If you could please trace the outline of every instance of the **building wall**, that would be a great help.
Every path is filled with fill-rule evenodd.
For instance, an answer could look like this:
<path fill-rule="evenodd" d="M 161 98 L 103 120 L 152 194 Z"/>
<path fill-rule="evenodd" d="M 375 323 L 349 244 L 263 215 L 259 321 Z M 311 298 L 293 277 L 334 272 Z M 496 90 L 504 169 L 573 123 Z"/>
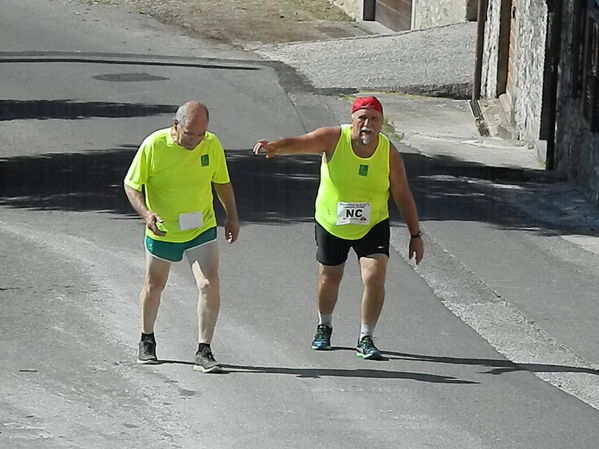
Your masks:
<path fill-rule="evenodd" d="M 349 16 L 357 20 L 362 20 L 364 12 L 364 0 L 328 0 L 340 8 Z"/>
<path fill-rule="evenodd" d="M 478 0 L 412 0 L 413 16 L 413 28 L 418 29 L 476 20 L 477 8 Z M 370 0 L 328 0 L 332 3 L 339 7 L 347 14 L 358 21 L 364 19 L 364 4 Z"/>
<path fill-rule="evenodd" d="M 476 19 L 476 8 L 477 0 L 413 0 L 413 29 L 419 29 L 458 23 Z"/>
<path fill-rule="evenodd" d="M 575 181 L 595 204 L 599 206 L 599 133 L 592 133 L 582 113 L 580 92 L 579 94 L 571 87 L 575 85 L 573 59 L 575 49 L 572 45 L 573 27 L 573 6 L 574 0 L 563 0 L 562 38 L 558 87 L 558 97 L 556 123 L 556 136 L 555 159 L 556 169 L 566 172 L 571 180 Z"/>
<path fill-rule="evenodd" d="M 546 0 L 518 0 L 517 19 L 518 26 L 517 65 L 517 93 L 513 107 L 514 115 L 514 120 L 520 133 L 520 139 L 533 143 L 540 139 L 541 113 L 543 102 L 544 70 L 547 33 L 547 9 Z"/>
<path fill-rule="evenodd" d="M 547 29 L 547 8 L 545 0 L 517 0 L 516 18 L 517 30 L 516 67 L 514 76 L 516 87 L 512 105 L 511 118 L 519 133 L 520 139 L 534 144 L 539 139 L 541 124 L 541 115 L 543 95 L 545 52 Z M 500 27 L 501 21 L 501 8 L 502 0 L 489 0 L 485 30 L 485 34 L 481 88 L 481 95 L 491 98 L 497 98 L 501 93 L 498 84 Z"/>
<path fill-rule="evenodd" d="M 489 0 L 485 28 L 482 63 L 481 95 L 490 98 L 497 98 L 501 92 L 498 92 L 497 80 L 498 76 L 499 47 L 500 29 L 500 14 L 501 0 Z"/>

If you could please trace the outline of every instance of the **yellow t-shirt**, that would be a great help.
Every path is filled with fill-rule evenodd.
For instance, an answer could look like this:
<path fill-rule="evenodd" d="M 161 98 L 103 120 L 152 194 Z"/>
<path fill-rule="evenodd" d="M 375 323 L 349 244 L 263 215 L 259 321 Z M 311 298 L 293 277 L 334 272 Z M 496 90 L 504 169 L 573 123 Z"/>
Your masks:
<path fill-rule="evenodd" d="M 326 161 L 326 154 L 322 156 L 320 176 L 320 183 L 315 206 L 315 219 L 323 228 L 333 235 L 348 240 L 357 240 L 366 235 L 374 225 L 389 217 L 388 203 L 390 183 L 389 178 L 390 171 L 389 160 L 390 143 L 387 137 L 380 133 L 377 147 L 371 157 L 363 158 L 356 155 L 351 147 L 351 125 L 342 125 L 340 137 L 330 161 Z"/>
<path fill-rule="evenodd" d="M 125 184 L 140 192 L 144 188 L 146 206 L 157 214 L 165 221 L 157 226 L 166 232 L 166 236 L 158 236 L 146 227 L 146 235 L 156 240 L 180 243 L 190 241 L 206 230 L 217 225 L 213 205 L 212 183 L 225 184 L 230 182 L 224 150 L 216 135 L 207 132 L 205 137 L 195 149 L 189 151 L 175 143 L 171 135 L 171 128 L 157 130 L 145 139 L 138 150 L 125 177 Z"/>

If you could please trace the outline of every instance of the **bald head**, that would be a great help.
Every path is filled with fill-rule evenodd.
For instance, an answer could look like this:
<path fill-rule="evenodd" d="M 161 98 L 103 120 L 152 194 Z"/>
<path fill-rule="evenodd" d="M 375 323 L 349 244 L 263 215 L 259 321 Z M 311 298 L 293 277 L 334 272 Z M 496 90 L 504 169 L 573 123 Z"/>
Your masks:
<path fill-rule="evenodd" d="M 175 120 L 183 126 L 188 126 L 188 123 L 193 120 L 198 118 L 198 114 L 207 120 L 208 122 L 209 118 L 209 113 L 207 107 L 203 103 L 195 101 L 188 101 L 179 107 L 176 113 Z"/>
<path fill-rule="evenodd" d="M 207 107 L 202 103 L 195 101 L 189 101 L 180 106 L 176 113 L 172 134 L 177 144 L 189 150 L 193 150 L 204 139 L 208 125 L 209 115 Z"/>

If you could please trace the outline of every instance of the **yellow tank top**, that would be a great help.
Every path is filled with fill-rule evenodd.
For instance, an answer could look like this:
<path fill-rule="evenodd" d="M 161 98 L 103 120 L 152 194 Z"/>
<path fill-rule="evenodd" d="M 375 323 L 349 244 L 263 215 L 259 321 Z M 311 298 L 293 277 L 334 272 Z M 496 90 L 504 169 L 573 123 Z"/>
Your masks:
<path fill-rule="evenodd" d="M 349 240 L 361 239 L 375 225 L 389 217 L 388 203 L 389 195 L 389 160 L 390 142 L 386 136 L 380 133 L 378 145 L 371 157 L 363 158 L 356 155 L 351 147 L 351 125 L 342 125 L 340 137 L 330 161 L 326 161 L 326 154 L 322 156 L 319 188 L 315 206 L 315 219 L 326 230 L 337 237 Z"/>

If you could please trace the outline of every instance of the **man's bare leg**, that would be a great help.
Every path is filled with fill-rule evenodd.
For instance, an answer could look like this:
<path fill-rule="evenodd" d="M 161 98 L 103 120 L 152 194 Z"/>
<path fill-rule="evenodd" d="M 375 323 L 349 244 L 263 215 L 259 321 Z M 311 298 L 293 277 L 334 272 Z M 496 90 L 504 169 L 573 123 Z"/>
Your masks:
<path fill-rule="evenodd" d="M 198 342 L 207 344 L 211 343 L 219 313 L 220 305 L 219 274 L 218 275 L 219 261 L 218 246 L 216 241 L 212 241 L 193 249 L 186 251 L 186 257 L 191 266 L 192 271 L 199 291 L 197 308 L 198 324 Z"/>
<path fill-rule="evenodd" d="M 363 280 L 364 288 L 361 305 L 361 322 L 370 326 L 375 327 L 383 307 L 385 295 L 385 286 L 386 272 L 388 257 L 384 255 L 377 255 L 379 254 L 360 258 L 361 275 Z"/>
<path fill-rule="evenodd" d="M 199 291 L 197 308 L 198 324 L 198 348 L 193 369 L 205 372 L 217 372 L 221 370 L 212 353 L 211 344 L 220 308 L 220 299 L 218 270 L 219 262 L 218 246 L 215 240 L 190 250 L 186 251 L 186 256 L 191 268 Z"/>
<path fill-rule="evenodd" d="M 372 339 L 375 327 L 377 323 L 383 307 L 385 295 L 385 286 L 386 270 L 388 259 L 386 255 L 377 254 L 360 258 L 360 262 L 361 272 L 364 288 L 361 305 L 361 327 L 357 355 L 365 359 L 369 358 L 378 359 L 382 358 L 381 354 L 374 344 Z"/>
<path fill-rule="evenodd" d="M 171 263 L 157 258 L 146 252 L 146 270 L 143 289 L 140 294 L 141 316 L 141 326 L 143 334 L 148 334 L 153 333 L 161 298 L 161 294 L 165 287 L 168 279 Z"/>
<path fill-rule="evenodd" d="M 331 348 L 330 342 L 332 331 L 332 316 L 338 297 L 338 291 L 343 276 L 344 268 L 344 264 L 333 266 L 328 266 L 319 264 L 319 278 L 317 286 L 317 303 L 319 315 L 319 323 L 312 344 L 312 349 L 319 350 L 326 350 Z"/>
<path fill-rule="evenodd" d="M 337 266 L 326 266 L 319 263 L 319 277 L 317 287 L 317 304 L 319 313 L 323 315 L 329 315 L 333 313 L 338 297 L 339 286 L 343 277 L 345 264 L 335 265 Z"/>
<path fill-rule="evenodd" d="M 154 335 L 154 327 L 158 312 L 162 292 L 165 288 L 169 273 L 171 263 L 152 256 L 150 253 L 146 253 L 146 271 L 144 281 L 144 285 L 140 294 L 141 324 L 142 335 L 139 343 L 138 362 L 143 364 L 152 363 L 157 363 L 156 348 L 156 343 Z"/>

